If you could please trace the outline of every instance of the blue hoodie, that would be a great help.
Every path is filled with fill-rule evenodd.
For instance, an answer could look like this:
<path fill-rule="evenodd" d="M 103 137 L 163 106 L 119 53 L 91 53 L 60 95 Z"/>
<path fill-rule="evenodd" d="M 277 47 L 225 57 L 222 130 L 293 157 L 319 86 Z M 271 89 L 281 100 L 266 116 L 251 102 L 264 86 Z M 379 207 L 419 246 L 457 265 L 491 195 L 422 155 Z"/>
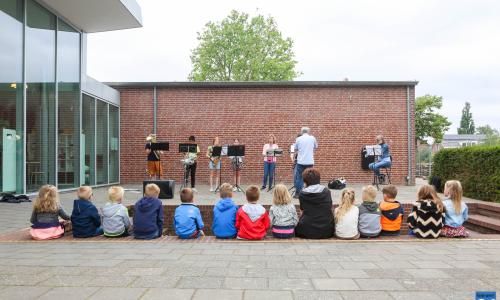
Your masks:
<path fill-rule="evenodd" d="M 212 231 L 217 238 L 232 238 L 236 236 L 237 232 L 235 225 L 236 219 L 236 215 L 238 208 L 230 197 L 222 199 L 214 206 L 213 215 Z"/>
<path fill-rule="evenodd" d="M 174 226 L 175 232 L 180 238 L 185 239 L 190 238 L 198 230 L 203 230 L 204 226 L 199 208 L 192 203 L 183 203 L 176 208 L 174 216 Z"/>
<path fill-rule="evenodd" d="M 158 198 L 144 197 L 135 203 L 134 207 L 133 222 L 133 229 L 134 235 L 143 236 L 150 235 L 157 231 L 159 236 L 161 236 L 163 227 L 164 219 L 162 202 Z"/>
<path fill-rule="evenodd" d="M 97 228 L 101 226 L 101 219 L 97 209 L 91 201 L 82 199 L 74 200 L 73 208 L 71 217 L 72 227 L 73 236 L 82 238 L 96 236 L 96 232 Z"/>

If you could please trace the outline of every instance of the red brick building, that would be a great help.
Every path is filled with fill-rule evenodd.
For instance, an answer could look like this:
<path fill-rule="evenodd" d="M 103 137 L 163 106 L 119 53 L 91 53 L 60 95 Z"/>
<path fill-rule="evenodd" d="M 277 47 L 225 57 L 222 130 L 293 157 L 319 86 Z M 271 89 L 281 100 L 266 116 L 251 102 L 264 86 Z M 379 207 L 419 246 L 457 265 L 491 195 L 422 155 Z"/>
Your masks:
<path fill-rule="evenodd" d="M 214 136 L 220 136 L 222 144 L 231 144 L 236 136 L 246 147 L 245 165 L 242 174 L 242 183 L 260 183 L 263 172 L 262 148 L 270 132 L 276 135 L 278 144 L 287 153 L 302 125 L 308 126 L 318 142 L 319 147 L 315 155 L 315 165 L 321 171 L 323 182 L 344 175 L 350 183 L 369 183 L 372 179 L 372 173 L 361 169 L 361 150 L 364 145 L 373 145 L 377 134 L 384 134 L 389 145 L 393 159 L 392 176 L 394 184 L 414 184 L 415 160 L 414 100 L 416 82 L 361 82 L 344 81 L 340 82 L 297 82 L 197 83 L 187 82 L 155 83 L 108 83 L 120 91 L 121 153 L 120 174 L 122 183 L 139 183 L 145 178 L 145 138 L 149 133 L 156 132 L 159 140 L 170 142 L 170 150 L 163 158 L 166 177 L 180 181 L 183 172 L 177 143 L 186 142 L 190 135 L 195 135 L 203 155 L 198 164 L 197 182 L 208 183 L 208 160 L 204 155 Z M 278 181 L 292 182 L 292 163 L 286 154 L 278 160 L 277 171 Z M 223 181 L 231 180 L 232 174 L 227 157 L 222 166 Z"/>

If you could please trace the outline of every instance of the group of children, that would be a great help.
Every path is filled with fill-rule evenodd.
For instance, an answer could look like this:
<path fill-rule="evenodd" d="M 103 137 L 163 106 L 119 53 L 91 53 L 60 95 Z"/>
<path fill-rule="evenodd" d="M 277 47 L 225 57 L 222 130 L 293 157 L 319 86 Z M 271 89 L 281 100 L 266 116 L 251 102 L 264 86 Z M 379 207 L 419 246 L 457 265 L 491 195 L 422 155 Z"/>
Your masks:
<path fill-rule="evenodd" d="M 57 187 L 44 185 L 39 191 L 31 218 L 32 227 L 30 233 L 33 239 L 42 240 L 58 238 L 64 236 L 64 224 L 71 219 L 73 237 L 83 238 L 101 235 L 112 238 L 132 235 L 137 239 L 154 239 L 162 236 L 164 220 L 163 207 L 162 203 L 158 198 L 160 190 L 156 184 L 148 184 L 145 188 L 144 197 L 135 203 L 133 214 L 133 231 L 128 210 L 122 203 L 124 196 L 124 188 L 117 186 L 110 187 L 108 191 L 109 202 L 99 211 L 92 202 L 93 196 L 91 187 L 81 186 L 77 191 L 78 199 L 74 201 L 73 210 L 71 216 L 66 213 L 59 203 Z M 213 213 L 212 232 L 217 238 L 226 239 L 262 240 L 270 229 L 274 238 L 294 238 L 297 225 L 304 217 L 302 203 L 298 214 L 286 186 L 281 184 L 276 185 L 273 191 L 272 205 L 268 211 L 258 202 L 260 195 L 260 189 L 253 185 L 248 187 L 245 192 L 247 203 L 241 206 L 236 205 L 232 199 L 233 187 L 226 182 L 220 186 L 220 199 L 214 206 Z M 378 191 L 372 186 L 364 186 L 362 193 L 362 203 L 355 206 L 355 192 L 351 189 L 344 189 L 341 194 L 340 203 L 331 213 L 334 217 L 330 224 L 318 224 L 334 230 L 329 234 L 341 239 L 373 238 L 382 235 L 400 235 L 404 212 L 401 204 L 395 200 L 398 191 L 395 186 L 390 185 L 383 188 L 383 200 L 378 204 L 375 200 Z M 421 238 L 454 237 L 466 237 L 470 235 L 462 225 L 467 220 L 468 211 L 467 206 L 462 200 L 462 189 L 459 181 L 446 181 L 444 193 L 445 201 L 441 200 L 432 186 L 424 185 L 418 190 L 418 198 L 407 220 L 410 234 Z M 194 195 L 191 189 L 185 188 L 180 191 L 181 204 L 175 209 L 173 224 L 176 235 L 182 239 L 193 239 L 204 235 L 204 225 L 200 210 L 194 203 Z M 319 218 L 314 222 L 321 223 L 323 219 Z"/>

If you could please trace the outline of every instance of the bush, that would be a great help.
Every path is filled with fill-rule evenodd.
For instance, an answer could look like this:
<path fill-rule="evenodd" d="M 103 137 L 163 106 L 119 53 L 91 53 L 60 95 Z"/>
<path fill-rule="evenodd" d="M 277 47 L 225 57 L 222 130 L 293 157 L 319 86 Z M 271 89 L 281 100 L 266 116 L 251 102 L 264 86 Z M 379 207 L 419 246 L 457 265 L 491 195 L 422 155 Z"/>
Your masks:
<path fill-rule="evenodd" d="M 500 202 L 500 146 L 474 146 L 452 149 L 443 149 L 434 155 L 433 159 L 432 174 L 429 178 L 435 177 L 439 177 L 441 181 L 440 191 L 442 191 L 446 181 L 454 179 L 459 180 L 462 184 L 464 192 L 464 196 L 477 199 L 488 201 Z"/>

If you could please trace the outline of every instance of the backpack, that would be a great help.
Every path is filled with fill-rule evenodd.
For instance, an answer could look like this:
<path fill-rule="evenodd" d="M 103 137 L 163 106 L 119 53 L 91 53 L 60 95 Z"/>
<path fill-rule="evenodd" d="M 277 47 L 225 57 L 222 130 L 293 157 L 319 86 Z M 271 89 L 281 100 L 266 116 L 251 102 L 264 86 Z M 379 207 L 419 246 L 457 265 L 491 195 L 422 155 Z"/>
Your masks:
<path fill-rule="evenodd" d="M 346 181 L 344 177 L 340 177 L 342 178 L 335 179 L 328 182 L 328 188 L 331 189 L 340 190 L 345 188 L 346 186 Z"/>

